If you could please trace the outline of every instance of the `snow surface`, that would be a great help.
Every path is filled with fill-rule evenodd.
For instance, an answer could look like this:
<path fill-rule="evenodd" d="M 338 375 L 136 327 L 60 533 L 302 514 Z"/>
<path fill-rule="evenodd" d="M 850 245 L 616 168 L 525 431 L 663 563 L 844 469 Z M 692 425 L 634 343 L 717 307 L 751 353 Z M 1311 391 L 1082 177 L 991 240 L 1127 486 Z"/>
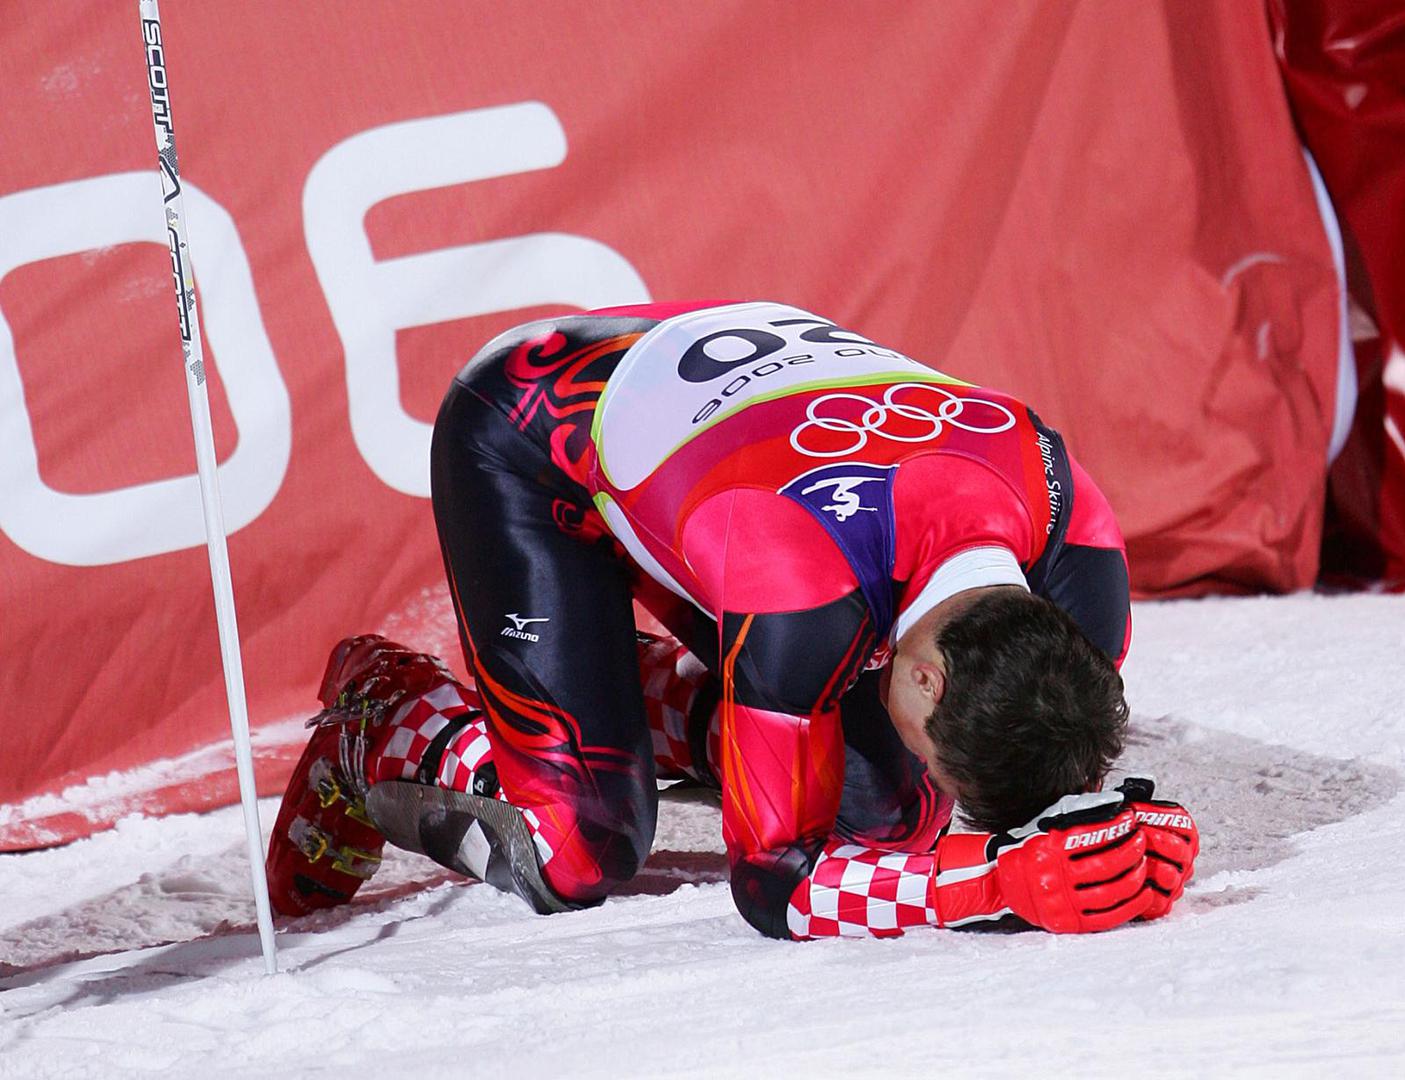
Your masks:
<path fill-rule="evenodd" d="M 113 830 L 60 849 L 0 857 L 0 1077 L 381 1075 L 389 1068 L 419 1077 L 768 1075 L 1315 1076 L 1337 1064 L 1354 1076 L 1405 1076 L 1405 599 L 1302 596 L 1139 605 L 1126 677 L 1135 720 L 1126 767 L 1150 770 L 1197 813 L 1205 838 L 1197 879 L 1171 918 L 1087 938 L 918 931 L 902 939 L 782 943 L 759 938 L 731 909 L 715 806 L 702 796 L 665 798 L 655 856 L 628 892 L 591 911 L 536 918 L 518 900 L 461 880 L 420 857 L 395 853 L 351 907 L 282 924 L 279 976 L 262 977 L 237 808 L 161 819 L 126 818 Z M 270 799 L 260 808 L 266 827 L 276 811 Z"/>

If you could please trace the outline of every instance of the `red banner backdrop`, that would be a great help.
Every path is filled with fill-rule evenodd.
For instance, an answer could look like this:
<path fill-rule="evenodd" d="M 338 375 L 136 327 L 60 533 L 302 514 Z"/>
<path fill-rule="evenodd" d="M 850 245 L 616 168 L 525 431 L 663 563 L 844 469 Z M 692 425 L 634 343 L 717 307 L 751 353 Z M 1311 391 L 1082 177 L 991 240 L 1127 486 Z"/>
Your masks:
<path fill-rule="evenodd" d="M 1324 545 L 1324 571 L 1332 577 L 1380 579 L 1396 590 L 1405 590 L 1405 21 L 1398 0 L 1269 0 L 1276 49 L 1300 133 L 1320 166 L 1346 234 L 1360 400 L 1353 431 L 1330 473 L 1329 534 Z"/>
<path fill-rule="evenodd" d="M 1253 4 L 912 4 L 821 9 L 805 3 L 357 4 L 312 0 L 268 10 L 230 2 L 167 5 L 167 59 L 206 342 L 250 698 L 267 790 L 276 789 L 329 646 L 345 632 L 384 629 L 459 660 L 447 623 L 426 483 L 428 427 L 449 377 L 492 332 L 542 312 L 696 295 L 776 298 L 821 312 L 948 371 L 1019 393 L 1064 432 L 1119 511 L 1142 594 L 1301 588 L 1314 581 L 1336 373 L 1337 295 L 1329 251 L 1287 107 L 1264 13 Z M 134 808 L 184 809 L 230 799 L 226 722 L 135 4 L 14 5 L 8 10 L 0 90 L 0 450 L 0 698 L 6 705 L 0 792 L 0 849 L 53 842 L 83 834 Z"/>

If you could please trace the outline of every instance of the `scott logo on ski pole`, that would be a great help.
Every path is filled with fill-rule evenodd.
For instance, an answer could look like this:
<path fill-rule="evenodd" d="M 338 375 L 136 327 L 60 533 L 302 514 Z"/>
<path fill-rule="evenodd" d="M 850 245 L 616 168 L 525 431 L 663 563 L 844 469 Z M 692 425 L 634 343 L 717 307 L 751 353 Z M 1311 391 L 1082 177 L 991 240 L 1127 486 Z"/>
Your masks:
<path fill-rule="evenodd" d="M 150 19 L 142 19 L 154 122 L 170 136 L 173 132 L 170 116 L 170 109 L 160 25 L 158 21 Z"/>

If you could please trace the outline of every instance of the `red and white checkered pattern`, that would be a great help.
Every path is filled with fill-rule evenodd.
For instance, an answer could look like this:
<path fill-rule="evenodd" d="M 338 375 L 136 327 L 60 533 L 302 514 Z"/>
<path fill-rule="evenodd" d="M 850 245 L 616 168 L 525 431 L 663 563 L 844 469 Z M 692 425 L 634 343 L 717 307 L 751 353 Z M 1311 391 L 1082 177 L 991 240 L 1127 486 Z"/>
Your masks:
<path fill-rule="evenodd" d="M 522 815 L 530 829 L 540 864 L 544 870 L 553 857 L 554 851 L 538 816 L 531 808 L 522 809 Z"/>
<path fill-rule="evenodd" d="M 703 780 L 706 774 L 695 769 L 687 736 L 687 719 L 699 691 L 712 677 L 702 663 L 673 637 L 645 638 L 640 637 L 639 662 L 646 714 L 658 776 L 662 779 L 689 777 Z M 714 715 L 716 748 L 710 746 L 714 763 L 720 750 L 720 728 Z"/>
<path fill-rule="evenodd" d="M 445 750 L 436 780 L 438 786 L 454 791 L 467 792 L 472 789 L 474 775 L 485 762 L 491 761 L 491 746 L 488 738 L 485 719 L 481 716 L 471 722 L 453 738 Z"/>
<path fill-rule="evenodd" d="M 888 852 L 833 840 L 822 851 L 811 874 L 797 888 L 788 906 L 787 921 L 792 936 L 799 939 L 834 936 L 897 937 L 913 926 L 936 925 L 933 890 L 934 853 Z"/>
<path fill-rule="evenodd" d="M 465 689 L 455 682 L 445 682 L 422 694 L 409 698 L 398 707 L 389 722 L 388 735 L 367 761 L 367 775 L 373 783 L 388 780 L 413 780 L 430 743 L 450 721 L 473 707 L 464 698 Z M 456 737 L 450 748 L 462 748 L 462 754 L 445 753 L 438 778 L 440 785 L 466 791 L 473 770 L 480 765 L 484 755 L 480 753 L 476 758 L 469 749 L 474 739 L 464 739 L 476 730 L 482 737 L 481 748 L 486 752 L 487 741 L 481 719 L 472 724 Z M 457 786 L 462 781 L 466 786 Z"/>

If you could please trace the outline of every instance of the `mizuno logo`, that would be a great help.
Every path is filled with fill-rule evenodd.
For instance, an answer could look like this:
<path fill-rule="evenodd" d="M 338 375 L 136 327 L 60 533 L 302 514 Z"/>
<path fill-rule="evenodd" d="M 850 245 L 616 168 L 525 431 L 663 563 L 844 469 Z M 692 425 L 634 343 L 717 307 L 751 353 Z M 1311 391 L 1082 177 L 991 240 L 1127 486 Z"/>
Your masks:
<path fill-rule="evenodd" d="M 1077 833 L 1069 835 L 1066 839 L 1065 850 L 1071 850 L 1099 845 L 1119 838 L 1125 835 L 1133 828 L 1134 822 L 1130 819 L 1110 826 L 1090 832 Z"/>
<path fill-rule="evenodd" d="M 528 624 L 549 622 L 549 617 L 522 617 L 516 613 L 511 613 L 504 616 L 515 625 L 503 628 L 500 635 L 532 642 L 536 642 L 540 640 L 539 634 L 524 630 Z"/>

